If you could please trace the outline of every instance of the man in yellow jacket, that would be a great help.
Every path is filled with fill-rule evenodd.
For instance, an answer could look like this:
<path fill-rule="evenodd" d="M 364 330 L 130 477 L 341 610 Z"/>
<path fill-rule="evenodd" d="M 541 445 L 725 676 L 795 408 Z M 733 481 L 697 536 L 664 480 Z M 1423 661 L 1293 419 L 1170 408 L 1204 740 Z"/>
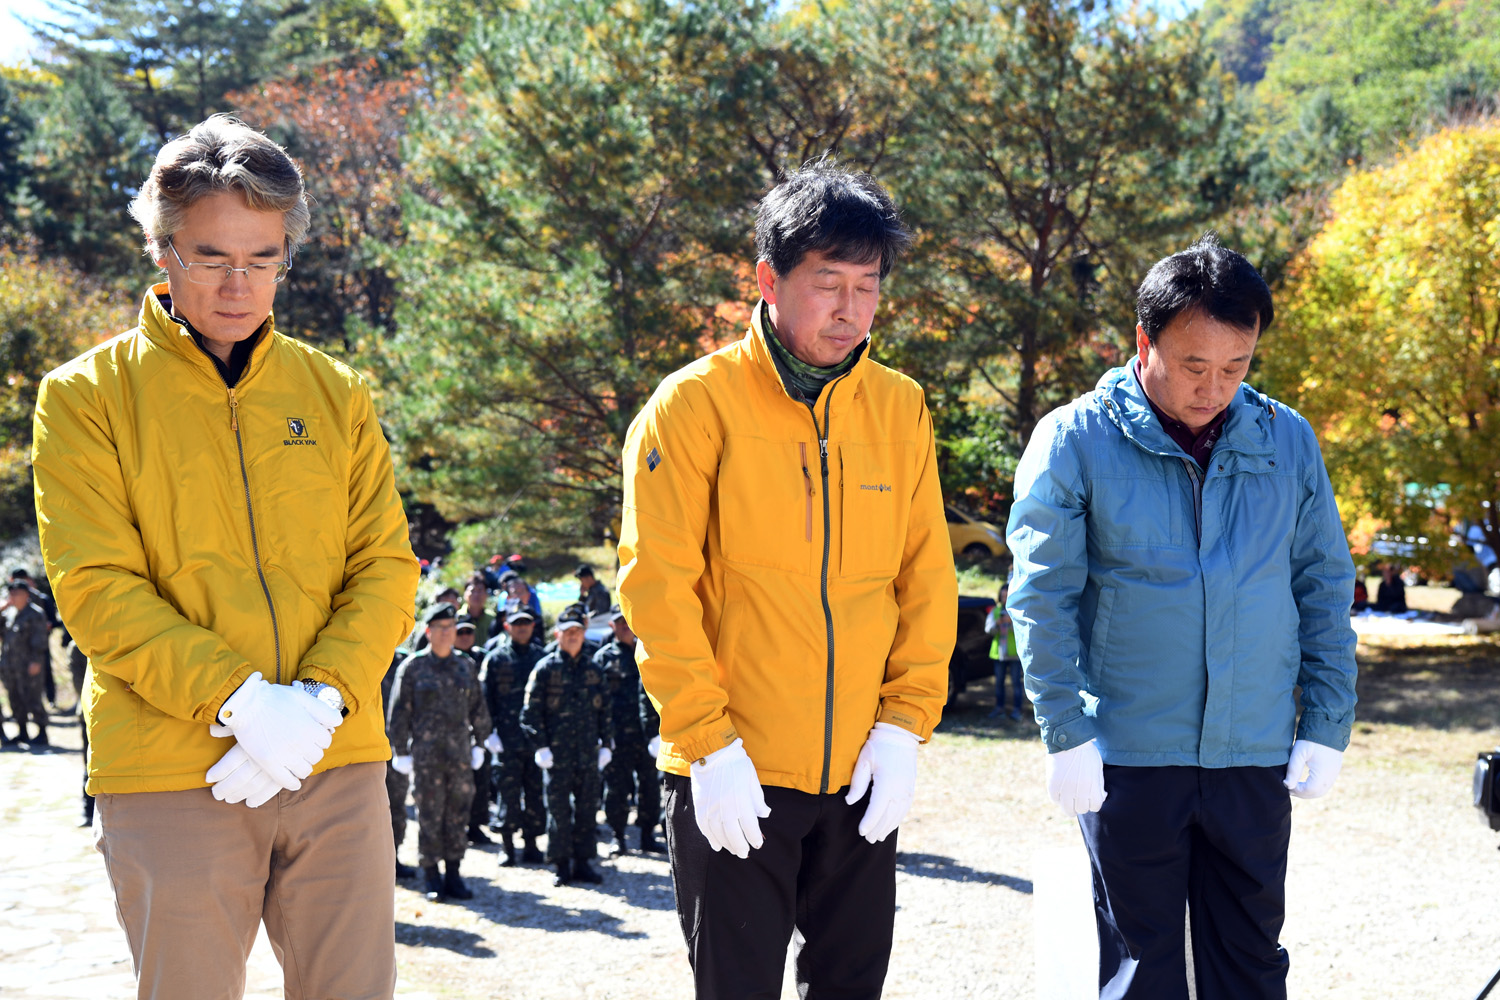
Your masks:
<path fill-rule="evenodd" d="M 166 280 L 146 292 L 138 325 L 50 373 L 38 391 L 33 459 L 43 554 L 60 608 L 92 668 L 83 703 L 90 742 L 88 791 L 96 796 L 96 829 L 144 998 L 239 996 L 244 988 L 245 962 L 262 919 L 285 973 L 286 997 L 388 998 L 394 992 L 393 870 L 382 762 L 389 758 L 379 684 L 397 642 L 410 630 L 417 571 L 385 441 L 364 380 L 348 367 L 276 331 L 270 312 L 276 291 L 309 227 L 309 211 L 300 171 L 278 145 L 233 119 L 216 115 L 164 146 L 131 209 Z"/>
<path fill-rule="evenodd" d="M 956 628 L 956 583 L 939 484 L 931 418 L 919 385 L 869 358 L 869 337 L 882 281 L 909 238 L 887 193 L 871 178 L 820 162 L 790 175 L 764 198 L 756 222 L 758 302 L 745 338 L 667 377 L 630 427 L 625 446 L 620 595 L 637 647 L 643 686 L 662 717 L 658 766 L 667 773 L 667 830 L 677 903 L 700 998 L 778 995 L 788 941 L 798 931 L 797 980 L 808 996 L 879 997 L 888 963 L 895 909 L 895 831 L 914 798 L 917 750 L 939 720 Z"/>

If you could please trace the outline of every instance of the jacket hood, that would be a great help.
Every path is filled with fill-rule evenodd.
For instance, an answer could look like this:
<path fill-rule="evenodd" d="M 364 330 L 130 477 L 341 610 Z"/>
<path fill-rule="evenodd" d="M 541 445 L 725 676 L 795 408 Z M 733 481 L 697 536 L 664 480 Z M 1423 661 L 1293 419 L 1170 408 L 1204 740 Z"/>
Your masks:
<path fill-rule="evenodd" d="M 1133 362 L 1107 371 L 1096 384 L 1095 395 L 1110 418 L 1133 443 L 1149 452 L 1177 456 L 1184 453 L 1163 427 L 1133 371 Z M 1228 449 L 1250 455 L 1271 454 L 1275 450 L 1270 426 L 1276 415 L 1276 404 L 1268 397 L 1243 382 L 1228 407 L 1229 415 L 1215 449 Z"/>

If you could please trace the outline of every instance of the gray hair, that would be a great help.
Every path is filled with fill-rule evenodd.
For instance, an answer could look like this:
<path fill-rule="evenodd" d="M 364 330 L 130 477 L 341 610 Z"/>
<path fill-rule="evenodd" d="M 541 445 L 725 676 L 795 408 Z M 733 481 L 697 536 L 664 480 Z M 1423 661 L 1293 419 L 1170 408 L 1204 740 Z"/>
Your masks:
<path fill-rule="evenodd" d="M 145 251 L 154 258 L 166 254 L 166 241 L 182 226 L 187 209 L 202 198 L 221 191 L 238 190 L 253 210 L 283 212 L 289 257 L 306 240 L 310 222 L 310 208 L 301 172 L 286 151 L 272 140 L 230 115 L 217 113 L 162 147 L 150 174 L 128 209 L 146 234 Z"/>

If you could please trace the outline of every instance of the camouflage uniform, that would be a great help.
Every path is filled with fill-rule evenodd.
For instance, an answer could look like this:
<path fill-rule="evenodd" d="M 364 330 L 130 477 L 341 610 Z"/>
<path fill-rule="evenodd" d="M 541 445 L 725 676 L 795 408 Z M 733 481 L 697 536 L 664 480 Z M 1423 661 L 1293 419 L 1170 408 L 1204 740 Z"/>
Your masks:
<path fill-rule="evenodd" d="M 601 739 L 607 746 L 611 739 L 611 706 L 602 675 L 584 654 L 571 658 L 558 649 L 538 662 L 527 683 L 520 723 L 535 748 L 549 747 L 555 761 L 545 778 L 549 841 L 546 860 L 555 864 L 593 860 L 597 855 L 596 817 L 600 794 L 598 751 Z"/>
<path fill-rule="evenodd" d="M 410 786 L 410 776 L 397 771 L 388 760 L 385 779 L 395 845 L 399 849 L 404 839 L 408 820 L 406 802 Z M 393 684 L 399 666 L 412 654 L 408 649 L 398 648 L 395 652 L 393 659 L 381 682 L 382 703 L 388 719 Z"/>
<path fill-rule="evenodd" d="M 6 606 L 0 618 L 4 628 L 0 636 L 0 677 L 10 702 L 11 713 L 19 728 L 18 739 L 26 739 L 26 722 L 29 718 L 37 727 L 39 741 L 44 741 L 48 719 L 43 704 L 44 680 L 43 674 L 50 670 L 49 627 L 46 614 L 33 603 L 21 608 Z M 42 665 L 42 673 L 32 674 L 29 668 L 34 662 Z"/>
<path fill-rule="evenodd" d="M 542 646 L 535 640 L 518 649 L 508 634 L 503 634 L 484 658 L 481 674 L 484 692 L 494 726 L 503 745 L 497 777 L 498 793 L 503 812 L 501 830 L 507 835 L 519 831 L 528 842 L 539 837 L 546 828 L 542 773 L 533 760 L 533 747 L 520 726 L 527 679 L 543 654 Z"/>
<path fill-rule="evenodd" d="M 490 753 L 486 750 L 483 765 L 473 773 L 474 792 L 470 808 L 469 823 L 471 828 L 483 827 L 490 819 L 489 806 L 494 800 L 498 767 L 492 766 Z M 479 646 L 466 650 L 454 650 L 471 658 L 473 675 L 480 680 L 483 694 L 482 670 L 483 652 Z M 475 732 L 476 743 L 481 743 L 489 735 L 488 731 L 482 734 Z M 490 709 L 491 726 L 493 726 L 495 713 Z M 485 704 L 488 710 L 488 698 Z"/>
<path fill-rule="evenodd" d="M 660 781 L 654 760 L 647 751 L 650 736 L 645 735 L 639 709 L 642 692 L 639 672 L 635 660 L 635 644 L 624 645 L 617 638 L 598 651 L 592 661 L 604 677 L 611 698 L 614 739 L 613 756 L 603 775 L 605 783 L 604 808 L 607 824 L 619 837 L 627 824 L 630 798 L 635 793 L 637 806 L 637 823 L 644 837 L 653 831 L 660 818 Z"/>
<path fill-rule="evenodd" d="M 399 666 L 393 685 L 387 734 L 396 753 L 410 753 L 414 764 L 414 795 L 418 813 L 420 865 L 433 868 L 440 860 L 448 863 L 453 872 L 466 850 L 468 814 L 474 792 L 470 751 L 491 731 L 490 719 L 471 658 L 456 649 L 448 658 L 440 659 L 429 652 L 413 655 Z"/>

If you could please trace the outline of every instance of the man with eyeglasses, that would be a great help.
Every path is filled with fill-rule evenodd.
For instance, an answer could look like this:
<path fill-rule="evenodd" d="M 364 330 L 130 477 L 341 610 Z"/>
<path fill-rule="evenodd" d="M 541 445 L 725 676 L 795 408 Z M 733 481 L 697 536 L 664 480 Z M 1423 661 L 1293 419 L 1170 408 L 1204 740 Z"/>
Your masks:
<path fill-rule="evenodd" d="M 96 796 L 96 833 L 132 952 L 141 997 L 241 996 L 247 958 L 262 920 L 285 973 L 286 997 L 390 997 L 395 985 L 392 845 L 382 762 L 390 758 L 379 684 L 397 642 L 411 630 L 418 569 L 369 388 L 354 370 L 276 331 L 271 307 L 311 218 L 301 173 L 282 148 L 233 118 L 214 116 L 165 146 L 130 209 L 145 233 L 146 250 L 167 278 L 146 292 L 138 325 L 50 373 L 38 391 L 33 458 L 43 553 L 59 606 L 93 671 L 83 706 L 90 746 L 87 790 Z"/>

